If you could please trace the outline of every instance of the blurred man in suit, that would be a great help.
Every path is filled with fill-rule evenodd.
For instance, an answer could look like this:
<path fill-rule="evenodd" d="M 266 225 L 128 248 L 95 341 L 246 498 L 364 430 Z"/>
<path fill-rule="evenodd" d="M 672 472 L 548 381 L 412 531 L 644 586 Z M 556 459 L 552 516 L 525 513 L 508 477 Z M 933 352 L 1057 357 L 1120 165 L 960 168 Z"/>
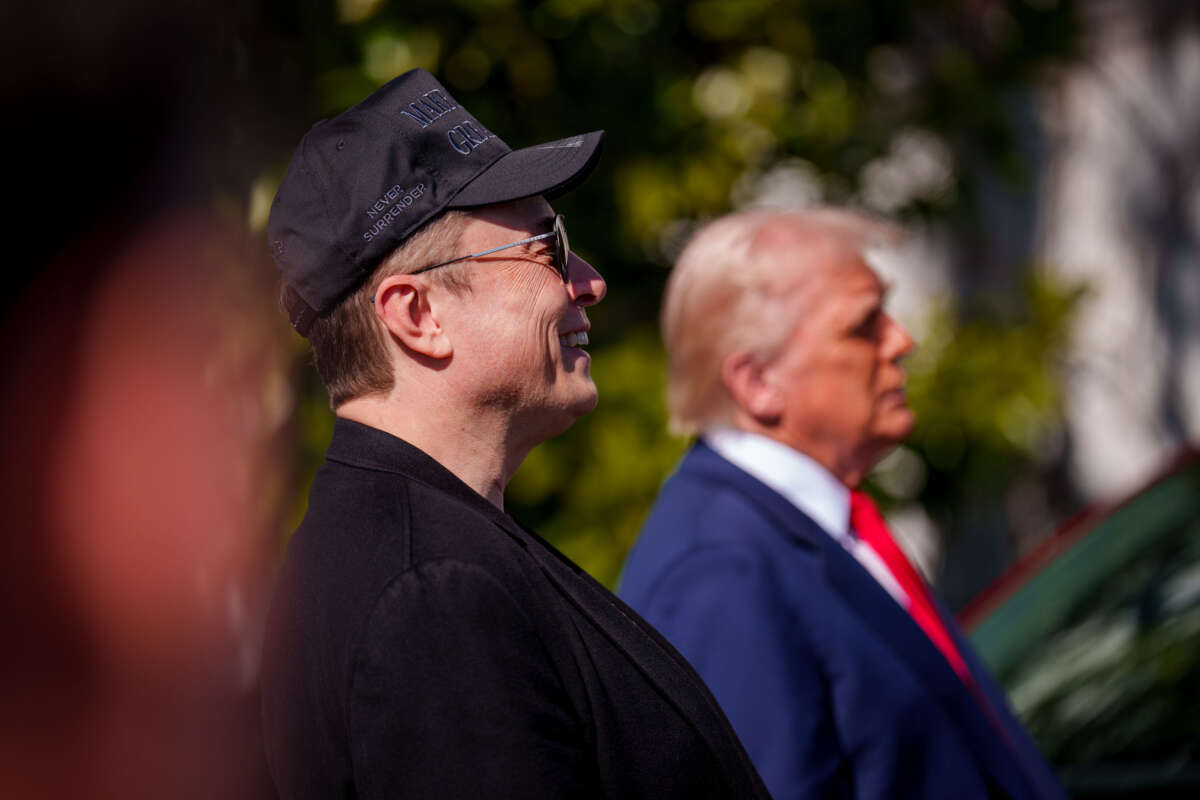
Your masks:
<path fill-rule="evenodd" d="M 1061 798 L 1062 789 L 946 611 L 894 542 L 872 501 L 857 488 L 875 463 L 910 433 L 915 421 L 906 401 L 901 360 L 914 344 L 905 330 L 884 309 L 886 287 L 865 261 L 865 250 L 896 233 L 881 224 L 848 212 L 827 209 L 799 212 L 758 210 L 738 213 L 709 224 L 691 240 L 669 280 L 662 319 L 669 359 L 668 402 L 674 426 L 701 437 L 666 483 L 626 566 L 619 593 L 671 640 L 702 674 L 728 715 L 776 798 Z"/>
<path fill-rule="evenodd" d="M 314 358 L 337 415 L 332 441 L 311 489 L 307 514 L 289 545 L 268 622 L 263 671 L 264 730 L 271 771 L 283 798 L 623 798 L 766 797 L 762 782 L 703 682 L 669 644 L 603 587 L 503 511 L 505 486 L 532 447 L 562 432 L 597 404 L 597 391 L 589 373 L 587 308 L 601 300 L 607 287 L 597 271 L 569 249 L 564 223 L 545 200 L 581 182 L 598 158 L 601 131 L 513 151 L 465 110 L 427 71 L 415 70 L 400 76 L 345 113 L 315 126 L 301 141 L 276 198 L 268 228 L 293 326 L 312 342 Z"/>

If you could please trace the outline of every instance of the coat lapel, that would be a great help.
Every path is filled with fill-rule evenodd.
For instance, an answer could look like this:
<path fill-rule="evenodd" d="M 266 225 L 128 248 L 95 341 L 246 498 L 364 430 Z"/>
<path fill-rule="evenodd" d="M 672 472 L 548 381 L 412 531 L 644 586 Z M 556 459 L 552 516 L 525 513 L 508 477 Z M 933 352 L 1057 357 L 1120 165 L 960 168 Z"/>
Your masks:
<path fill-rule="evenodd" d="M 683 656 L 651 626 L 621 600 L 536 534 L 523 528 L 507 515 L 495 517 L 496 524 L 525 547 L 557 590 L 625 655 L 705 741 L 715 757 L 719 760 L 736 796 L 767 796 L 767 792 L 743 747 L 707 686 Z"/>
<path fill-rule="evenodd" d="M 936 700 L 956 726 L 959 734 L 978 758 L 981 767 L 1010 797 L 1030 797 L 1030 789 L 1019 775 L 1017 754 L 1011 751 L 1002 734 L 995 729 L 984 710 L 941 653 L 911 617 L 845 549 L 806 515 L 778 493 L 722 458 L 701 442 L 688 456 L 699 470 L 724 485 L 738 488 L 773 521 L 779 530 L 812 550 L 822 563 L 822 572 L 830 589 L 879 641 L 884 642 Z M 973 674 L 980 675 L 978 661 L 968 657 L 967 646 L 959 636 L 952 634 Z M 955 631 L 955 626 L 938 603 L 938 608 L 948 629 Z M 979 683 L 991 683 L 985 673 Z"/>
<path fill-rule="evenodd" d="M 510 516 L 495 507 L 425 453 L 392 435 L 339 417 L 327 457 L 347 463 L 401 473 L 436 488 L 488 518 L 531 556 L 558 592 L 612 642 L 681 714 L 708 746 L 728 777 L 733 797 L 769 797 L 768 792 L 720 708 L 702 680 L 686 660 L 640 616 L 539 536 L 521 526 Z"/>
<path fill-rule="evenodd" d="M 880 640 L 886 643 L 954 722 L 960 735 L 977 757 L 982 771 L 988 773 L 1012 798 L 1029 796 L 1029 790 L 1014 768 L 1014 753 L 1010 751 L 1002 733 L 994 728 L 987 713 L 940 652 L 905 610 L 848 554 L 834 541 L 826 554 L 824 572 L 832 589 L 839 597 Z"/>

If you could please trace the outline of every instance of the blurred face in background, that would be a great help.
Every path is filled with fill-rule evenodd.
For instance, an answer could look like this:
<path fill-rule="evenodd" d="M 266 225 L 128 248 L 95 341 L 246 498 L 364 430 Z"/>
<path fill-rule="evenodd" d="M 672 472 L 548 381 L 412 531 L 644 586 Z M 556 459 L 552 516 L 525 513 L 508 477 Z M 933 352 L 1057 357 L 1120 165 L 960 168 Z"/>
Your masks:
<path fill-rule="evenodd" d="M 910 434 L 916 419 L 907 405 L 904 389 L 905 374 L 898 361 L 911 351 L 913 343 L 907 331 L 883 309 L 887 289 L 854 248 L 834 247 L 828 257 L 802 267 L 808 272 L 794 290 L 781 295 L 777 302 L 788 304 L 797 323 L 763 373 L 782 392 L 784 408 L 775 437 L 819 461 L 841 479 L 854 485 L 880 457 Z M 781 273 L 786 273 L 787 251 L 781 252 Z"/>

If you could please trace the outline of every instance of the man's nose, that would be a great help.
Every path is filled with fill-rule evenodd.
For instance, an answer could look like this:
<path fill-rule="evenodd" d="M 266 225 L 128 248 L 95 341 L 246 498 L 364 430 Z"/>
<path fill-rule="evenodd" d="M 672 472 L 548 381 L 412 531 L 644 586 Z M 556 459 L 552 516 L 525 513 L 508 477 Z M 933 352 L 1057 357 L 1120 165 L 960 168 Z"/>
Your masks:
<path fill-rule="evenodd" d="M 583 306 L 589 306 L 598 303 L 604 296 L 607 290 L 606 283 L 599 273 L 585 260 L 572 252 L 568 265 L 568 272 L 567 291 L 573 303 Z"/>
<path fill-rule="evenodd" d="M 914 346 L 914 342 L 911 336 L 903 325 L 890 315 L 885 314 L 887 329 L 884 339 L 885 356 L 889 360 L 894 360 L 902 357 L 911 352 Z"/>

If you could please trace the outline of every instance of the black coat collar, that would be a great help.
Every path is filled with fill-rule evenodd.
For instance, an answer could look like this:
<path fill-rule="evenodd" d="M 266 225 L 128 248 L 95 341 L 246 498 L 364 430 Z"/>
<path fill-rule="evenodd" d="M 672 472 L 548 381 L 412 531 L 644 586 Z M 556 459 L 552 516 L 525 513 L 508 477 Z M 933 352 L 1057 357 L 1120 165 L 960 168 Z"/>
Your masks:
<path fill-rule="evenodd" d="M 706 686 L 688 663 L 652 626 L 545 540 L 490 503 L 433 458 L 411 444 L 384 431 L 338 417 L 326 459 L 359 468 L 389 472 L 428 485 L 492 521 L 526 550 L 555 589 L 635 664 L 707 742 L 715 757 L 722 763 L 736 794 L 766 797 L 765 788 L 728 723 Z M 746 779 L 753 788 L 747 791 Z"/>
<path fill-rule="evenodd" d="M 339 416 L 335 422 L 332 440 L 327 451 L 327 459 L 355 467 L 399 474 L 429 486 L 452 497 L 459 502 L 498 522 L 506 520 L 512 525 L 512 518 L 494 505 L 433 458 L 412 444 L 387 432 Z"/>

